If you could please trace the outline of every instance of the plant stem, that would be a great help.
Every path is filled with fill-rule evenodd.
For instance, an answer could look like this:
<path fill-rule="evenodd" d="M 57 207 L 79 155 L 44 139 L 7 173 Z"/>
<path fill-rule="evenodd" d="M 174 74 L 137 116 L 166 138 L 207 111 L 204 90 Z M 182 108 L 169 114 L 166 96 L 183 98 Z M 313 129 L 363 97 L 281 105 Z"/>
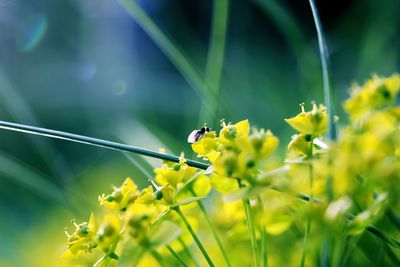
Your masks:
<path fill-rule="evenodd" d="M 267 234 L 265 228 L 262 226 L 260 226 L 261 240 L 260 239 L 261 245 L 260 244 L 261 261 L 261 265 L 262 267 L 266 267 L 268 266 L 267 239 Z M 260 196 L 259 197 L 258 195 L 257 200 L 260 206 L 262 213 L 264 210 L 264 205 Z"/>
<path fill-rule="evenodd" d="M 268 261 L 267 244 L 267 234 L 264 228 L 262 229 L 261 230 L 261 266 L 263 267 L 267 267 L 268 265 Z"/>
<path fill-rule="evenodd" d="M 180 209 L 178 205 L 177 207 L 174 207 L 174 209 L 180 217 L 181 218 L 192 237 L 202 253 L 206 260 L 209 265 L 210 266 L 214 267 L 215 266 L 208 254 L 203 246 L 201 242 L 195 233 L 193 229 Z"/>
<path fill-rule="evenodd" d="M 258 253 L 256 233 L 251 209 L 250 200 L 247 198 L 242 200 L 243 204 L 245 210 L 246 220 L 251 239 L 252 251 L 253 253 L 254 263 L 256 267 L 260 266 L 259 264 Z M 241 182 L 239 178 L 237 180 L 239 187 L 244 187 Z"/>
<path fill-rule="evenodd" d="M 155 250 L 151 250 L 151 253 L 154 258 L 160 265 L 160 266 L 164 267 L 165 266 L 163 257 Z"/>
<path fill-rule="evenodd" d="M 168 245 L 166 247 L 173 256 L 180 262 L 182 266 L 187 267 L 188 267 L 188 266 L 182 258 Z"/>
<path fill-rule="evenodd" d="M 199 72 L 179 48 L 172 41 L 166 34 L 162 32 L 158 26 L 154 22 L 142 9 L 134 0 L 116 0 L 149 36 L 177 69 L 189 84 L 203 100 L 202 102 L 209 107 L 206 96 L 211 93 L 207 85 L 202 78 Z"/>
<path fill-rule="evenodd" d="M 300 267 L 304 267 L 305 261 L 306 252 L 309 234 L 311 229 L 312 209 L 313 201 L 314 203 L 313 190 L 313 166 L 312 162 L 313 156 L 313 142 L 311 141 L 308 158 L 309 158 L 310 162 L 308 166 L 309 168 L 309 193 L 310 197 L 309 202 L 309 214 L 308 216 L 306 228 L 303 241 L 303 248 L 301 258 Z"/>
<path fill-rule="evenodd" d="M 217 114 L 219 105 L 218 104 L 222 72 L 223 68 L 225 51 L 226 36 L 228 24 L 229 4 L 229 0 L 214 0 L 212 20 L 211 33 L 206 65 L 205 77 L 205 81 L 211 93 L 207 94 L 210 107 L 208 111 L 206 107 L 202 102 L 199 125 L 203 124 L 207 120 L 211 122 L 215 121 Z"/>
<path fill-rule="evenodd" d="M 0 128 L 14 131 L 21 132 L 43 136 L 52 138 L 59 139 L 76 142 L 109 149 L 129 152 L 173 162 L 179 162 L 179 157 L 161 153 L 137 147 L 128 145 L 95 138 L 59 131 L 43 128 L 8 122 L 4 121 L 0 121 Z M 190 166 L 205 170 L 210 166 L 205 163 L 200 162 L 191 160 L 186 160 L 186 163 Z"/>
<path fill-rule="evenodd" d="M 178 241 L 181 245 L 183 248 L 183 249 L 186 253 L 192 260 L 197 267 L 201 267 L 200 266 L 199 264 L 190 251 L 187 247 L 185 243 L 180 236 L 178 239 Z"/>
<path fill-rule="evenodd" d="M 221 239 L 220 239 L 216 229 L 211 221 L 210 217 L 202 201 L 197 201 L 197 203 L 206 220 L 207 224 L 208 224 L 215 239 L 227 266 L 230 267 L 232 266 L 230 262 L 229 258 L 226 252 L 222 243 Z M 191 189 L 190 188 L 191 193 L 195 196 L 196 196 L 193 190 Z"/>
<path fill-rule="evenodd" d="M 311 8 L 316 29 L 318 38 L 320 57 L 321 64 L 322 70 L 323 83 L 324 95 L 324 101 L 327 109 L 329 125 L 328 138 L 332 140 L 336 140 L 336 131 L 334 121 L 334 109 L 332 103 L 332 97 L 333 99 L 332 93 L 330 73 L 329 66 L 329 59 L 328 54 L 327 47 L 323 31 L 322 26 L 314 0 L 308 0 Z"/>
<path fill-rule="evenodd" d="M 244 198 L 243 203 L 245 209 L 246 219 L 248 227 L 249 232 L 250 234 L 252 247 L 254 260 L 255 266 L 260 266 L 259 263 L 258 255 L 257 250 L 258 252 L 257 246 L 257 242 L 255 229 L 254 222 L 251 210 L 251 207 L 249 199 L 245 199 Z"/>

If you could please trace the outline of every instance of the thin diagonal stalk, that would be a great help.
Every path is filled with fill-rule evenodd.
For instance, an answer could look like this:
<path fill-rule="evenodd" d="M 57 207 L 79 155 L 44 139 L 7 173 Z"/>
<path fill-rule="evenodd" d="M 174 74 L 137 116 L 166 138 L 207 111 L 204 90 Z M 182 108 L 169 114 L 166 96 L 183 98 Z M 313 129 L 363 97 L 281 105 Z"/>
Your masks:
<path fill-rule="evenodd" d="M 309 153 L 309 160 L 311 161 L 309 164 L 309 192 L 310 196 L 309 201 L 309 211 L 306 228 L 304 236 L 303 244 L 303 248 L 301 258 L 300 267 L 304 267 L 305 261 L 306 252 L 307 248 L 308 240 L 311 228 L 312 211 L 312 207 L 314 202 L 313 195 L 313 179 L 314 181 L 313 174 L 314 170 L 313 169 L 313 165 L 312 161 L 313 157 L 313 143 L 312 141 L 310 146 Z"/>
<path fill-rule="evenodd" d="M 210 228 L 215 240 L 216 240 L 218 246 L 224 259 L 227 266 L 230 267 L 232 266 L 230 262 L 229 258 L 225 250 L 221 240 L 219 237 L 218 233 L 214 225 L 211 221 L 210 217 L 202 201 L 197 201 L 197 203 L 206 220 L 207 223 Z M 190 190 L 194 197 L 196 195 L 192 189 Z"/>
<path fill-rule="evenodd" d="M 262 267 L 267 267 L 268 265 L 268 260 L 267 241 L 267 234 L 265 228 L 262 226 L 260 226 L 259 229 L 261 234 L 260 243 L 261 264 Z M 264 205 L 260 196 L 259 197 L 258 195 L 257 200 L 260 206 L 261 211 L 264 212 Z"/>
<path fill-rule="evenodd" d="M 261 230 L 261 266 L 263 267 L 267 267 L 268 265 L 268 261 L 267 244 L 267 234 L 264 228 L 262 229 Z"/>
<path fill-rule="evenodd" d="M 181 237 L 180 238 L 179 236 L 178 241 L 181 245 L 186 254 L 190 257 L 195 265 L 195 266 L 200 267 L 200 265 L 199 264 L 190 251 Z"/>
<path fill-rule="evenodd" d="M 254 220 L 252 215 L 250 202 L 249 199 L 245 199 L 244 198 L 243 203 L 245 210 L 246 219 L 251 239 L 252 248 L 253 252 L 254 262 L 256 267 L 259 266 L 259 261 L 257 253 L 258 250 L 257 245 L 256 233 L 254 224 Z"/>
<path fill-rule="evenodd" d="M 188 267 L 188 266 L 182 258 L 168 245 L 166 247 L 171 254 L 179 261 L 182 266 L 187 267 Z"/>
<path fill-rule="evenodd" d="M 246 220 L 248 228 L 248 230 L 250 234 L 252 249 L 253 256 L 254 260 L 254 263 L 256 267 L 260 266 L 259 263 L 258 252 L 256 235 L 256 231 L 250 203 L 250 200 L 247 198 L 242 201 L 245 211 Z M 242 188 L 244 185 L 242 184 L 240 179 L 237 179 L 238 186 Z"/>
<path fill-rule="evenodd" d="M 332 140 L 336 140 L 336 131 L 334 121 L 334 111 L 332 103 L 333 98 L 331 85 L 332 85 L 330 76 L 329 63 L 329 59 L 326 42 L 324 34 L 316 6 L 314 0 L 308 0 L 311 8 L 316 29 L 318 38 L 320 56 L 322 71 L 323 82 L 324 96 L 324 101 L 327 109 L 329 125 L 328 138 Z"/>
<path fill-rule="evenodd" d="M 161 254 L 160 254 L 155 250 L 151 250 L 151 253 L 154 258 L 160 265 L 160 266 L 164 267 L 164 266 L 166 267 L 166 264 Z"/>
<path fill-rule="evenodd" d="M 222 72 L 223 71 L 226 37 L 228 25 L 229 5 L 229 0 L 214 0 L 210 41 L 206 65 L 205 81 L 212 93 L 209 94 L 210 110 L 207 111 L 203 102 L 202 111 L 200 114 L 200 124 L 207 120 L 211 121 L 215 121 L 215 116 L 217 116 L 218 102 L 220 92 Z"/>
<path fill-rule="evenodd" d="M 187 229 L 191 235 L 193 239 L 199 248 L 204 257 L 209 265 L 209 266 L 213 267 L 215 266 L 204 247 L 194 231 L 190 224 L 187 220 L 185 216 L 180 209 L 179 207 L 180 206 L 174 208 L 174 209 L 180 217 Z"/>
<path fill-rule="evenodd" d="M 65 132 L 31 126 L 13 123 L 10 122 L 0 121 L 0 128 L 14 131 L 21 132 L 43 136 L 70 141 L 76 142 L 109 149 L 129 152 L 173 162 L 179 162 L 179 157 L 171 155 L 161 153 L 137 147 L 105 140 Z M 186 163 L 190 166 L 205 170 L 210 166 L 205 163 L 200 162 L 191 160 L 187 160 Z"/>
<path fill-rule="evenodd" d="M 207 103 L 206 97 L 210 90 L 208 88 L 198 71 L 184 54 L 172 41 L 166 34 L 162 32 L 154 22 L 142 9 L 134 0 L 116 0 L 150 37 L 157 45 L 190 85 L 202 99 L 205 104 Z"/>

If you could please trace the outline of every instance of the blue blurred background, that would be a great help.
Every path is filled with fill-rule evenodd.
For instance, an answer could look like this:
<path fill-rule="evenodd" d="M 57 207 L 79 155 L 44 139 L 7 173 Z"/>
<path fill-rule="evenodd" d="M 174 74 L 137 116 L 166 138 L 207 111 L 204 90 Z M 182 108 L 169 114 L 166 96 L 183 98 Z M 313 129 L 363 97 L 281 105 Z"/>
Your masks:
<path fill-rule="evenodd" d="M 270 0 L 230 0 L 221 82 L 216 94 L 204 94 L 186 78 L 160 47 L 126 11 L 113 0 L 30 0 L 0 0 L 0 120 L 22 123 L 86 135 L 130 144 L 154 150 L 165 148 L 170 153 L 178 155 L 182 151 L 192 157 L 186 137 L 193 129 L 201 127 L 204 122 L 217 130 L 220 118 L 232 123 L 247 117 L 254 126 L 268 128 L 281 138 L 280 150 L 284 150 L 292 132 L 282 120 L 299 112 L 299 102 L 322 101 L 322 83 L 316 33 L 308 1 Z M 152 166 L 157 166 L 161 162 L 64 141 L 59 141 L 0 130 L 0 266 L 37 266 L 46 257 L 50 266 L 59 260 L 59 256 L 65 248 L 63 228 L 75 217 L 85 220 L 96 205 L 96 196 L 109 190 L 109 184 L 118 184 L 129 175 L 143 186 Z M 400 0 L 381 0 L 326 1 L 318 0 L 317 4 L 329 47 L 336 108 L 338 114 L 342 115 L 340 102 L 347 96 L 349 86 L 356 81 L 362 82 L 374 73 L 389 74 L 399 70 L 400 56 Z M 135 1 L 183 54 L 200 77 L 205 78 L 212 22 L 213 1 L 156 0 L 150 1 Z"/>

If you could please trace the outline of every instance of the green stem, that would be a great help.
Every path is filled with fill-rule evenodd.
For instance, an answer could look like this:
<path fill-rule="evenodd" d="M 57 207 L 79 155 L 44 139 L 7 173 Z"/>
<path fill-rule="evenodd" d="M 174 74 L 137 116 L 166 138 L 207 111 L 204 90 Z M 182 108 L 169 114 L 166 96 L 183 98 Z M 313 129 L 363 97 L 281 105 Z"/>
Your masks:
<path fill-rule="evenodd" d="M 251 207 L 249 199 L 245 199 L 244 198 L 243 203 L 245 210 L 246 219 L 248 227 L 249 232 L 250 234 L 252 247 L 254 260 L 255 266 L 260 266 L 259 263 L 259 261 L 257 253 L 258 249 L 257 248 L 257 242 L 255 229 L 254 222 L 251 210 Z"/>
<path fill-rule="evenodd" d="M 267 244 L 267 234 L 264 228 L 262 229 L 261 230 L 261 266 L 263 267 L 267 267 L 268 265 L 268 261 Z"/>
<path fill-rule="evenodd" d="M 164 267 L 165 265 L 163 257 L 155 250 L 151 250 L 151 253 L 154 258 L 158 262 L 160 266 Z"/>
<path fill-rule="evenodd" d="M 253 253 L 254 263 L 256 267 L 260 266 L 259 263 L 258 255 L 257 250 L 258 252 L 257 243 L 256 232 L 251 208 L 250 201 L 247 197 L 246 199 L 243 199 L 243 205 L 245 210 L 246 220 L 251 239 L 252 251 Z M 239 187 L 244 187 L 241 182 L 239 178 L 237 180 Z"/>
<path fill-rule="evenodd" d="M 205 80 L 212 94 L 208 94 L 210 108 L 207 112 L 205 105 L 202 106 L 202 112 L 200 112 L 200 124 L 208 120 L 212 122 L 215 121 L 217 114 L 219 94 L 224 60 L 225 50 L 226 36 L 228 24 L 229 4 L 229 0 L 214 0 L 214 2 L 210 41 L 206 65 Z"/>
<path fill-rule="evenodd" d="M 306 228 L 303 241 L 303 248 L 301 258 L 300 267 L 304 267 L 305 261 L 306 252 L 309 234 L 311 229 L 312 210 L 313 202 L 314 204 L 313 189 L 313 166 L 312 162 L 313 156 L 313 142 L 311 141 L 308 158 L 311 161 L 308 166 L 309 166 L 309 196 L 310 194 L 309 203 L 309 214 L 308 216 Z"/>
<path fill-rule="evenodd" d="M 76 142 L 109 149 L 122 151 L 129 152 L 173 162 L 179 162 L 179 157 L 161 153 L 137 147 L 128 145 L 95 138 L 59 131 L 43 128 L 8 122 L 4 121 L 0 121 L 0 128 L 13 131 L 21 132 L 43 136 L 52 138 L 59 139 Z M 210 166 L 205 163 L 200 162 L 191 160 L 186 160 L 186 163 L 190 166 L 205 170 Z"/>
<path fill-rule="evenodd" d="M 149 36 L 177 69 L 185 79 L 202 99 L 204 104 L 208 106 L 206 96 L 210 91 L 207 85 L 202 78 L 199 72 L 179 48 L 172 41 L 166 34 L 162 32 L 158 26 L 154 22 L 134 0 L 116 0 Z"/>
<path fill-rule="evenodd" d="M 168 245 L 166 247 L 173 256 L 180 262 L 182 266 L 187 267 L 188 267 L 188 266 L 182 258 Z"/>
<path fill-rule="evenodd" d="M 192 254 L 180 236 L 178 239 L 178 241 L 181 245 L 183 248 L 183 249 L 187 255 L 188 255 L 190 259 L 191 258 L 195 265 L 195 266 L 200 267 L 199 263 L 197 261 Z"/>
<path fill-rule="evenodd" d="M 203 246 L 201 242 L 195 233 L 193 229 L 180 209 L 178 205 L 177 207 L 174 207 L 174 209 L 180 217 L 181 218 L 192 237 L 199 248 L 204 257 L 209 265 L 210 266 L 215 266 L 208 254 Z"/>
<path fill-rule="evenodd" d="M 268 260 L 267 241 L 267 234 L 264 227 L 260 225 L 261 241 L 260 239 L 261 245 L 260 251 L 261 253 L 261 266 L 263 267 L 267 267 L 268 265 Z M 260 196 L 259 197 L 258 195 L 257 200 L 260 206 L 261 211 L 263 212 L 264 210 L 264 205 Z"/>
<path fill-rule="evenodd" d="M 232 266 L 230 262 L 229 258 L 225 250 L 221 240 L 218 235 L 217 230 L 212 222 L 204 205 L 202 202 L 203 201 L 197 201 L 197 203 L 206 220 L 207 223 L 210 228 L 215 240 L 216 240 L 218 246 L 224 259 L 227 266 L 230 267 Z M 195 196 L 196 196 L 193 190 L 191 189 L 190 188 L 191 193 Z"/>
<path fill-rule="evenodd" d="M 322 27 L 316 6 L 314 0 L 308 0 L 311 8 L 316 29 L 318 38 L 320 56 L 322 71 L 323 81 L 324 97 L 324 101 L 327 109 L 329 125 L 328 138 L 332 140 L 336 140 L 336 131 L 334 121 L 334 111 L 332 103 L 332 98 L 333 98 L 332 94 L 331 81 L 329 67 L 329 61 L 327 47 Z"/>

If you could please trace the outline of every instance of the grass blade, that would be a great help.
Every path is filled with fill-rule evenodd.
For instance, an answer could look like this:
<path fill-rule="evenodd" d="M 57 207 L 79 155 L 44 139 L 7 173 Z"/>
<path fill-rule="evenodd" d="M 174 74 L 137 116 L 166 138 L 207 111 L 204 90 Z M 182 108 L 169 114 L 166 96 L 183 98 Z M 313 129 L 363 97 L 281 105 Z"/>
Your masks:
<path fill-rule="evenodd" d="M 308 0 L 311 8 L 316 29 L 318 38 L 320 58 L 321 62 L 323 80 L 324 100 L 327 109 L 329 121 L 329 125 L 328 138 L 332 140 L 336 140 L 336 131 L 334 121 L 334 112 L 332 100 L 333 98 L 332 93 L 330 73 L 329 66 L 329 61 L 327 48 L 325 38 L 320 20 L 316 6 L 314 0 Z"/>
<path fill-rule="evenodd" d="M 58 139 L 66 140 L 74 142 L 81 143 L 104 148 L 134 153 L 173 162 L 179 162 L 179 157 L 171 155 L 161 153 L 137 147 L 105 140 L 65 132 L 31 126 L 2 121 L 0 121 L 0 128 L 13 131 L 21 132 L 43 136 Z M 187 160 L 186 163 L 190 166 L 195 167 L 201 169 L 207 169 L 209 165 L 208 164 L 192 160 Z"/>
<path fill-rule="evenodd" d="M 179 48 L 159 28 L 134 0 L 116 0 L 150 37 L 157 45 L 192 87 L 201 98 L 208 108 L 207 99 L 207 95 L 210 91 L 201 76 L 199 72 Z"/>
<path fill-rule="evenodd" d="M 229 0 L 214 0 L 210 41 L 207 59 L 206 68 L 205 81 L 210 88 L 211 92 L 208 100 L 211 107 L 208 114 L 204 103 L 202 108 L 203 110 L 200 114 L 200 119 L 199 126 L 206 121 L 214 122 L 218 115 L 217 113 L 219 97 L 221 85 L 221 80 L 224 62 L 226 38 L 228 25 L 229 5 Z"/>

